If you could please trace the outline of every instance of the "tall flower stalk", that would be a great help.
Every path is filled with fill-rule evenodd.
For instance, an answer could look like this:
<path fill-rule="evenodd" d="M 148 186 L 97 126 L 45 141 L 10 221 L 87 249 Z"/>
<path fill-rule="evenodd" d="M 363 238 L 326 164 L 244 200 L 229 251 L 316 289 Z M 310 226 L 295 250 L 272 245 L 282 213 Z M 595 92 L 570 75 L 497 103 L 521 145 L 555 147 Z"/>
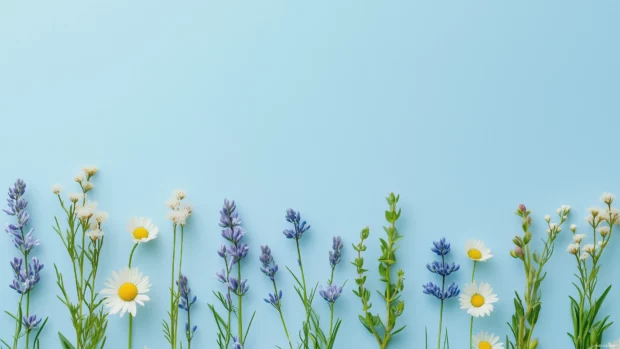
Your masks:
<path fill-rule="evenodd" d="M 290 349 L 293 349 L 293 346 L 282 310 L 282 297 L 283 295 L 282 290 L 278 289 L 275 277 L 278 270 L 278 266 L 275 262 L 270 249 L 266 244 L 265 246 L 261 246 L 261 253 L 260 260 L 262 264 L 261 271 L 272 281 L 274 293 L 269 293 L 268 298 L 263 299 L 265 302 L 271 305 L 278 311 L 280 318 Z"/>
<path fill-rule="evenodd" d="M 471 280 L 471 284 L 474 284 L 475 279 L 475 275 L 477 263 L 481 262 L 485 262 L 489 259 L 493 257 L 490 249 L 486 247 L 486 246 L 482 240 L 471 240 L 466 242 L 465 247 L 465 252 L 468 258 L 473 261 L 472 275 Z M 474 347 L 473 346 L 473 330 L 474 318 L 473 314 L 470 318 L 470 348 Z"/>
<path fill-rule="evenodd" d="M 67 199 L 63 199 L 60 194 L 60 186 L 56 185 L 52 188 L 65 215 L 66 227 L 62 228 L 56 216 L 54 229 L 60 238 L 70 258 L 72 269 L 73 285 L 67 285 L 63 275 L 55 265 L 58 286 L 61 292 L 59 299 L 68 308 L 75 333 L 75 346 L 64 334 L 59 333 L 60 340 L 63 348 L 92 349 L 101 349 L 106 343 L 107 313 L 103 308 L 97 292 L 96 282 L 100 257 L 104 242 L 104 232 L 102 226 L 108 216 L 106 212 L 97 212 L 97 203 L 88 199 L 94 187 L 92 180 L 98 169 L 92 165 L 84 168 L 73 180 L 80 186 L 81 193 L 70 193 Z M 69 287 L 75 287 L 76 301 L 72 300 L 69 295 Z"/>
<path fill-rule="evenodd" d="M 393 269 L 397 261 L 396 252 L 399 248 L 397 244 L 402 238 L 396 226 L 396 222 L 400 218 L 401 210 L 396 207 L 400 197 L 392 193 L 386 198 L 389 208 L 385 213 L 385 217 L 389 224 L 384 229 L 387 235 L 387 239 L 380 238 L 382 255 L 379 259 L 378 269 L 381 282 L 385 283 L 385 290 L 379 293 L 385 302 L 385 321 L 381 319 L 380 314 L 372 314 L 370 310 L 372 306 L 370 299 L 371 292 L 366 287 L 367 271 L 364 267 L 364 260 L 361 253 L 367 250 L 365 243 L 371 232 L 368 227 L 364 228 L 360 234 L 361 240 L 357 245 L 352 245 L 357 254 L 357 256 L 352 264 L 356 266 L 358 275 L 356 279 L 357 290 L 353 290 L 354 294 L 358 296 L 362 303 L 362 313 L 359 317 L 361 323 L 375 338 L 381 349 L 387 348 L 391 340 L 395 335 L 404 330 L 406 326 L 397 327 L 397 319 L 402 315 L 405 306 L 404 301 L 400 299 L 404 286 L 404 271 L 400 268 L 396 273 L 396 280 L 394 280 Z"/>
<path fill-rule="evenodd" d="M 333 349 L 341 321 L 339 320 L 334 324 L 329 334 L 326 335 L 321 326 L 319 317 L 313 308 L 312 304 L 318 288 L 318 282 L 314 287 L 309 287 L 306 280 L 300 245 L 300 240 L 303 236 L 310 228 L 306 221 L 302 221 L 300 213 L 292 209 L 288 209 L 285 217 L 287 221 L 293 225 L 293 229 L 285 229 L 283 232 L 286 238 L 295 241 L 297 252 L 297 263 L 299 267 L 299 274 L 295 274 L 288 266 L 287 269 L 295 280 L 295 290 L 303 304 L 305 312 L 305 318 L 302 324 L 302 328 L 299 332 L 299 336 L 301 343 L 297 346 L 304 349 L 317 348 Z M 342 292 L 342 288 L 335 285 L 332 278 L 327 289 L 320 291 L 320 295 L 330 304 L 330 309 L 333 309 L 333 304 Z"/>
<path fill-rule="evenodd" d="M 248 280 L 242 278 L 242 271 L 241 262 L 247 255 L 249 251 L 249 246 L 241 241 L 247 232 L 243 228 L 234 201 L 225 200 L 223 207 L 220 213 L 220 225 L 223 229 L 221 235 L 229 244 L 228 246 L 222 245 L 217 254 L 223 259 L 225 267 L 220 273 L 216 273 L 217 279 L 226 286 L 226 294 L 219 291 L 214 293 L 227 313 L 222 317 L 213 304 L 208 305 L 212 311 L 218 329 L 216 342 L 221 349 L 228 349 L 232 341 L 234 347 L 243 348 L 254 318 L 254 312 L 246 328 L 244 328 L 243 315 L 243 298 L 249 290 Z M 232 331 L 232 314 L 237 316 L 237 334 L 235 337 Z M 233 295 L 237 298 L 236 303 L 232 300 Z"/>
<path fill-rule="evenodd" d="M 191 310 L 193 306 L 197 299 L 195 295 L 192 296 L 190 287 L 189 286 L 189 282 L 187 277 L 181 274 L 179 278 L 178 285 L 180 292 L 180 299 L 179 308 L 185 311 L 187 315 L 187 320 L 185 326 L 185 334 L 187 342 L 187 349 L 191 349 L 191 344 L 195 333 L 197 329 L 197 325 L 192 325 L 191 318 Z"/>
<path fill-rule="evenodd" d="M 577 278 L 578 282 L 573 284 L 578 292 L 578 298 L 569 296 L 571 303 L 571 312 L 573 323 L 573 333 L 568 334 L 573 342 L 575 349 L 585 349 L 597 347 L 602 347 L 604 332 L 614 323 L 609 321 L 609 315 L 599 320 L 598 315 L 603 303 L 611 289 L 611 285 L 606 288 L 600 296 L 595 297 L 595 290 L 599 280 L 598 278 L 601 265 L 599 264 L 601 256 L 608 245 L 612 235 L 614 226 L 620 223 L 618 209 L 611 207 L 616 195 L 605 193 L 601 197 L 601 201 L 605 204 L 605 208 L 590 208 L 586 221 L 591 229 L 593 242 L 589 244 L 584 244 L 585 234 L 576 234 L 577 226 L 573 224 L 571 228 L 573 235 L 573 243 L 568 246 L 567 251 L 575 256 L 578 270 Z"/>
<path fill-rule="evenodd" d="M 450 243 L 446 242 L 445 238 L 441 238 L 438 242 L 434 242 L 431 251 L 441 257 L 441 261 L 434 261 L 431 263 L 427 264 L 427 269 L 432 273 L 440 275 L 442 279 L 441 287 L 432 282 L 429 282 L 423 286 L 423 293 L 433 296 L 440 300 L 439 327 L 438 332 L 437 349 L 441 349 L 442 338 L 444 301 L 459 295 L 460 291 L 457 285 L 453 281 L 446 289 L 446 280 L 448 276 L 460 269 L 460 266 L 454 263 L 450 264 L 445 261 L 445 256 L 450 253 L 451 248 Z M 447 344 L 447 328 L 446 331 L 446 338 L 444 339 Z"/>
<path fill-rule="evenodd" d="M 32 348 L 40 348 L 39 336 L 47 321 L 47 317 L 41 325 L 42 319 L 31 313 L 30 306 L 30 296 L 40 279 L 40 272 L 44 266 L 35 256 L 29 261 L 30 254 L 35 247 L 39 245 L 39 241 L 33 234 L 33 229 L 26 228 L 30 220 L 30 216 L 27 210 L 28 201 L 24 197 L 26 190 L 26 183 L 19 178 L 8 191 L 8 208 L 2 210 L 8 215 L 15 217 L 16 222 L 8 224 L 5 229 L 11 238 L 15 247 L 20 253 L 21 257 L 16 257 L 10 262 L 14 278 L 10 287 L 18 293 L 19 299 L 16 312 L 14 314 L 6 312 L 15 322 L 15 327 L 12 344 L 2 340 L 6 348 L 19 349 L 20 338 L 25 338 L 21 348 L 30 349 L 32 340 Z"/>
<path fill-rule="evenodd" d="M 551 223 L 551 217 L 547 215 L 545 219 L 547 226 L 547 236 L 543 241 L 544 245 L 541 253 L 534 252 L 530 245 L 533 235 L 531 231 L 532 219 L 525 205 L 521 204 L 517 209 L 516 214 L 521 217 L 522 223 L 523 236 L 515 236 L 513 243 L 517 246 L 510 253 L 513 258 L 521 260 L 524 268 L 526 283 L 523 298 L 515 290 L 515 312 L 512 316 L 512 321 L 508 324 L 511 330 L 514 342 L 507 340 L 507 349 L 536 349 L 538 345 L 538 339 L 533 336 L 535 328 L 542 305 L 542 297 L 540 287 L 547 274 L 543 268 L 553 255 L 556 239 L 561 231 L 561 227 L 565 223 L 571 208 L 564 205 L 556 210 L 559 218 L 559 223 Z"/>
<path fill-rule="evenodd" d="M 343 286 L 339 286 L 334 282 L 334 277 L 336 266 L 340 263 L 342 256 L 342 251 L 343 247 L 341 237 L 336 235 L 333 239 L 332 249 L 329 253 L 329 262 L 331 269 L 331 274 L 326 288 L 319 290 L 319 294 L 328 302 L 330 310 L 329 338 L 331 344 L 335 343 L 336 335 L 341 324 L 341 320 L 339 318 L 334 324 L 334 305 L 336 301 L 341 295 L 343 290 Z"/>
<path fill-rule="evenodd" d="M 179 303 L 181 298 L 181 294 L 178 283 L 179 278 L 182 274 L 183 253 L 185 226 L 192 212 L 191 207 L 182 203 L 187 193 L 183 190 L 178 189 L 173 192 L 172 197 L 165 203 L 170 209 L 168 215 L 168 219 L 172 222 L 173 234 L 173 242 L 171 268 L 171 281 L 169 290 L 170 294 L 169 302 L 168 319 L 163 321 L 163 332 L 166 339 L 171 346 L 171 349 L 175 349 L 180 345 L 181 340 L 178 335 L 179 311 Z M 178 247 L 177 245 L 178 236 L 180 232 L 180 242 Z M 179 253 L 177 254 L 177 248 Z"/>

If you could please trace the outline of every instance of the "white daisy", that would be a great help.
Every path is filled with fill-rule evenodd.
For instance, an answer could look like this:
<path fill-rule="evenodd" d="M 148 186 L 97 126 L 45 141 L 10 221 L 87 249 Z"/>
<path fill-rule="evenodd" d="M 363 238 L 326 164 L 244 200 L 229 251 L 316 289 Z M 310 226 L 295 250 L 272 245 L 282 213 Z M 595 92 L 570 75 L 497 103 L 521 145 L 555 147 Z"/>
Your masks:
<path fill-rule="evenodd" d="M 125 267 L 124 269 L 120 269 L 118 273 L 114 272 L 104 285 L 107 287 L 100 292 L 104 297 L 104 303 L 109 310 L 109 314 L 116 314 L 120 312 L 120 318 L 128 312 L 135 317 L 137 309 L 136 303 L 144 307 L 144 302 L 150 301 L 150 297 L 145 294 L 149 292 L 151 285 L 148 277 L 139 272 L 137 268 L 131 268 Z"/>
<path fill-rule="evenodd" d="M 474 317 L 482 317 L 490 315 L 494 308 L 493 304 L 499 300 L 496 294 L 494 294 L 490 284 L 483 282 L 478 285 L 474 280 L 474 282 L 465 286 L 463 291 L 460 296 L 460 301 L 461 309 L 466 310 L 468 314 Z"/>
<path fill-rule="evenodd" d="M 471 260 L 483 262 L 493 257 L 489 248 L 487 248 L 482 240 L 468 240 L 465 245 L 465 251 L 467 255 Z"/>
<path fill-rule="evenodd" d="M 136 218 L 132 218 L 128 225 L 128 232 L 132 235 L 132 239 L 134 243 L 142 243 L 150 241 L 157 238 L 159 230 L 157 226 L 154 225 L 150 219 L 141 217 Z"/>
<path fill-rule="evenodd" d="M 609 349 L 620 349 L 620 339 L 613 342 L 609 342 L 607 346 L 608 346 Z"/>
<path fill-rule="evenodd" d="M 100 238 L 104 236 L 104 231 L 98 228 L 91 228 L 86 234 L 86 236 L 90 238 L 92 241 L 96 241 Z"/>
<path fill-rule="evenodd" d="M 615 197 L 615 195 L 611 193 L 605 192 L 604 192 L 601 197 L 600 200 L 606 204 L 609 205 L 614 201 Z"/>
<path fill-rule="evenodd" d="M 567 252 L 568 252 L 575 255 L 579 252 L 579 244 L 569 244 L 567 248 Z"/>
<path fill-rule="evenodd" d="M 587 236 L 584 234 L 575 234 L 574 236 L 573 234 L 573 239 L 574 243 L 578 244 Z"/>
<path fill-rule="evenodd" d="M 51 188 L 52 192 L 57 195 L 62 191 L 63 187 L 61 184 L 53 184 Z"/>
<path fill-rule="evenodd" d="M 83 171 L 89 176 L 92 176 L 98 172 L 98 167 L 94 166 L 90 165 L 92 166 L 87 166 L 83 167 Z"/>
<path fill-rule="evenodd" d="M 500 342 L 499 343 L 500 337 L 496 336 L 492 333 L 480 332 L 473 337 L 474 347 L 476 349 L 504 349 L 504 344 Z"/>

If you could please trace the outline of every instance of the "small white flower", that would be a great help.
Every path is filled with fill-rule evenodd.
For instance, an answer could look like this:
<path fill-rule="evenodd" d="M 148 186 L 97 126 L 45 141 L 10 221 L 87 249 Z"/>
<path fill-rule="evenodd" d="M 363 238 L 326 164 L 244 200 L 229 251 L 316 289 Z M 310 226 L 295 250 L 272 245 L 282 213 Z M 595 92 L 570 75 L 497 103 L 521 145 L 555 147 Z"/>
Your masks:
<path fill-rule="evenodd" d="M 579 251 L 579 244 L 569 244 L 567 248 L 567 252 L 568 252 L 572 254 L 577 255 Z"/>
<path fill-rule="evenodd" d="M 173 197 L 174 197 L 179 200 L 183 200 L 186 196 L 186 192 L 182 189 L 175 189 L 173 193 Z"/>
<path fill-rule="evenodd" d="M 601 195 L 600 200 L 603 202 L 608 205 L 611 205 L 615 198 L 615 195 L 611 193 L 605 192 Z"/>
<path fill-rule="evenodd" d="M 83 170 L 89 177 L 92 176 L 98 172 L 98 168 L 96 166 L 92 166 L 93 165 L 89 166 L 85 166 L 83 169 Z"/>
<path fill-rule="evenodd" d="M 583 251 L 589 254 L 591 254 L 595 252 L 596 248 L 594 244 L 587 244 L 583 246 Z"/>
<path fill-rule="evenodd" d="M 588 259 L 590 255 L 588 253 L 584 252 L 580 255 L 580 260 L 586 260 Z"/>
<path fill-rule="evenodd" d="M 180 200 L 179 200 L 175 197 L 171 197 L 165 204 L 166 206 L 173 210 L 177 208 L 180 204 Z"/>
<path fill-rule="evenodd" d="M 82 182 L 84 178 L 84 174 L 83 173 L 79 173 L 74 177 L 74 181 L 80 183 Z"/>
<path fill-rule="evenodd" d="M 603 241 L 599 240 L 597 243 L 597 248 L 599 248 L 603 247 L 603 243 L 604 245 Z"/>
<path fill-rule="evenodd" d="M 580 244 L 583 239 L 584 239 L 586 235 L 584 234 L 575 234 L 574 236 L 573 234 L 573 239 L 574 243 L 579 244 Z"/>
<path fill-rule="evenodd" d="M 613 224 L 618 220 L 619 213 L 618 209 L 614 208 L 608 209 L 609 208 L 605 209 L 601 215 L 602 218 L 608 222 L 608 223 Z"/>
<path fill-rule="evenodd" d="M 178 224 L 185 225 L 186 213 L 181 210 L 176 210 L 174 211 L 170 211 L 168 214 L 168 219 L 171 220 L 174 224 Z"/>
<path fill-rule="evenodd" d="M 544 216 L 545 221 L 549 223 L 551 219 L 551 216 L 547 214 L 547 215 Z"/>
<path fill-rule="evenodd" d="M 60 184 L 54 184 L 53 186 L 52 184 L 51 190 L 54 194 L 58 195 L 63 189 L 63 186 Z"/>
<path fill-rule="evenodd" d="M 573 224 L 570 226 L 570 230 L 574 233 L 576 232 L 577 228 L 576 224 Z"/>
<path fill-rule="evenodd" d="M 92 241 L 96 241 L 100 238 L 104 236 L 104 234 L 103 230 L 96 228 L 91 228 L 86 234 L 86 236 L 90 238 Z"/>
<path fill-rule="evenodd" d="M 94 216 L 97 223 L 102 224 L 107 220 L 109 216 L 107 212 L 101 211 L 97 212 L 96 212 Z"/>
<path fill-rule="evenodd" d="M 71 193 L 67 195 L 69 196 L 68 197 L 71 202 L 76 203 L 84 198 L 82 193 Z"/>
<path fill-rule="evenodd" d="M 600 214 L 601 209 L 597 207 L 590 207 L 592 208 L 588 208 L 589 213 L 593 216 L 595 217 Z"/>
<path fill-rule="evenodd" d="M 88 181 L 83 184 L 84 191 L 87 192 L 93 189 L 94 188 L 94 184 L 92 182 Z"/>
<path fill-rule="evenodd" d="M 604 237 L 608 235 L 610 231 L 610 227 L 606 226 L 602 226 L 598 228 L 598 231 L 601 236 Z"/>
<path fill-rule="evenodd" d="M 75 214 L 76 214 L 78 218 L 82 220 L 87 219 L 93 216 L 97 207 L 97 203 L 92 201 L 88 201 L 84 206 L 79 206 L 81 207 L 76 208 Z"/>

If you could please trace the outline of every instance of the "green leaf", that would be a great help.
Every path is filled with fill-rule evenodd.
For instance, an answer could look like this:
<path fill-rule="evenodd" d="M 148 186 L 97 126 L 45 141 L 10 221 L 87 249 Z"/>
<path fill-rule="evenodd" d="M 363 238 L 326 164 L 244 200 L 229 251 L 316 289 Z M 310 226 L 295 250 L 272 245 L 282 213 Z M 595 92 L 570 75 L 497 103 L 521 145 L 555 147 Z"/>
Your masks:
<path fill-rule="evenodd" d="M 76 349 L 62 333 L 58 332 L 58 333 L 63 349 Z"/>

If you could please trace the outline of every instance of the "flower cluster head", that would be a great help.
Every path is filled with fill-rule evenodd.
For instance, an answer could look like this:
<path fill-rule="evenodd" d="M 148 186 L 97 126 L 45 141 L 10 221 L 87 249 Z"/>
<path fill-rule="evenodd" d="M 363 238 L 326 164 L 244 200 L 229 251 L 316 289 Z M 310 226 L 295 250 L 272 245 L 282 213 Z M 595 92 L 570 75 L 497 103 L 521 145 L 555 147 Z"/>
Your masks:
<path fill-rule="evenodd" d="M 448 254 L 451 250 L 450 243 L 447 243 L 445 238 L 441 238 L 439 242 L 433 242 L 433 246 L 434 245 L 431 249 L 431 251 L 440 256 L 444 256 Z"/>
<path fill-rule="evenodd" d="M 192 213 L 192 209 L 190 205 L 181 203 L 186 196 L 186 192 L 181 189 L 177 189 L 173 191 L 172 197 L 164 204 L 172 210 L 168 214 L 168 219 L 172 221 L 174 226 L 178 225 L 185 226 L 188 220 Z"/>
<path fill-rule="evenodd" d="M 194 294 L 194 296 L 191 295 L 191 290 L 188 283 L 188 278 L 181 273 L 177 282 L 179 290 L 180 295 L 178 307 L 181 309 L 189 312 L 192 305 L 196 302 L 197 298 Z M 186 322 L 185 328 L 186 332 L 191 338 L 197 329 L 197 326 L 195 325 L 190 328 L 189 323 Z"/>
<path fill-rule="evenodd" d="M 243 349 L 243 345 L 241 343 L 239 338 L 235 336 L 233 336 L 233 340 L 232 349 Z"/>
<path fill-rule="evenodd" d="M 270 247 L 266 245 L 261 247 L 261 254 L 259 258 L 262 264 L 261 271 L 273 281 L 275 280 L 275 275 L 278 270 L 278 265 L 275 263 L 272 255 Z"/>
<path fill-rule="evenodd" d="M 23 326 L 29 330 L 32 330 L 37 328 L 40 323 L 41 323 L 42 319 L 37 319 L 37 315 L 32 315 L 28 316 L 23 316 L 22 321 Z"/>
<path fill-rule="evenodd" d="M 442 238 L 438 241 L 433 242 L 433 246 L 431 247 L 431 251 L 441 257 L 441 261 L 434 261 L 427 264 L 427 269 L 432 273 L 440 275 L 443 280 L 442 285 L 445 285 L 445 278 L 460 269 L 460 265 L 453 263 L 448 263 L 445 261 L 445 257 L 450 251 L 450 243 L 446 242 L 446 238 Z M 443 300 L 458 296 L 460 292 L 459 287 L 453 282 L 446 290 L 443 286 L 440 287 L 432 282 L 429 282 L 423 286 L 423 293 L 434 296 L 438 299 L 443 301 Z"/>
<path fill-rule="evenodd" d="M 8 215 L 16 217 L 17 222 L 14 224 L 8 224 L 5 229 L 5 230 L 11 237 L 15 247 L 24 253 L 27 253 L 35 247 L 39 245 L 40 241 L 33 236 L 33 228 L 24 233 L 25 226 L 30 222 L 30 216 L 27 210 L 28 202 L 24 197 L 26 189 L 26 184 L 23 180 L 18 179 L 13 186 L 9 188 L 7 201 L 8 207 L 2 210 Z"/>
<path fill-rule="evenodd" d="M 246 294 L 249 290 L 249 286 L 247 283 L 247 279 L 244 279 L 239 282 L 235 277 L 229 276 L 228 279 L 228 287 L 231 292 L 238 296 L 242 296 Z"/>
<path fill-rule="evenodd" d="M 289 208 L 287 212 L 285 217 L 288 222 L 293 224 L 294 229 L 287 229 L 282 232 L 286 237 L 286 238 L 298 240 L 302 237 L 304 233 L 310 229 L 311 225 L 307 225 L 306 221 L 301 221 L 300 212 L 297 212 Z"/>
<path fill-rule="evenodd" d="M 343 244 L 340 236 L 334 236 L 333 238 L 333 242 L 332 251 L 329 251 L 329 261 L 332 268 L 335 268 L 336 265 L 340 263 L 342 255 Z"/>
<path fill-rule="evenodd" d="M 40 271 L 44 268 L 44 264 L 41 264 L 37 257 L 33 257 L 27 273 L 25 267 L 23 264 L 23 259 L 15 257 L 10 263 L 14 275 L 14 279 L 10 285 L 10 287 L 20 294 L 26 294 L 36 286 L 40 280 Z"/>
<path fill-rule="evenodd" d="M 280 302 L 282 298 L 282 292 L 281 290 L 276 294 L 269 293 L 268 298 L 269 296 L 268 300 L 266 297 L 264 300 L 266 303 L 270 304 L 277 309 L 279 309 L 280 305 Z"/>
<path fill-rule="evenodd" d="M 331 304 L 335 303 L 335 301 L 339 298 L 342 293 L 343 289 L 343 287 L 335 284 L 332 284 L 323 289 L 319 289 L 319 293 L 324 300 Z"/>
<path fill-rule="evenodd" d="M 423 293 L 434 296 L 439 300 L 443 300 L 458 296 L 460 292 L 459 288 L 454 282 L 449 286 L 447 290 L 443 290 L 437 285 L 432 282 L 428 282 L 427 284 L 423 285 Z"/>

